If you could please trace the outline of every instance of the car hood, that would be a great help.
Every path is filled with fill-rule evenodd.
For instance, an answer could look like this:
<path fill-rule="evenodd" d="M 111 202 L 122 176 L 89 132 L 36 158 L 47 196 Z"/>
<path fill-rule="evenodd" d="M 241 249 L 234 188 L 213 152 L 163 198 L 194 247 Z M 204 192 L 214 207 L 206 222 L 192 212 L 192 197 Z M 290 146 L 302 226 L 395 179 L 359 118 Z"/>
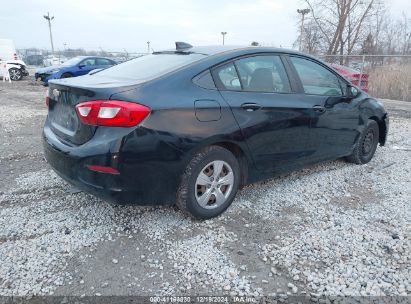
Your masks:
<path fill-rule="evenodd" d="M 59 65 L 56 65 L 52 66 L 36 69 L 36 73 L 45 73 L 50 72 L 54 70 L 59 69 L 59 70 L 63 68 L 63 66 Z"/>
<path fill-rule="evenodd" d="M 26 66 L 26 64 L 21 60 L 6 60 L 7 64 L 14 64 Z"/>

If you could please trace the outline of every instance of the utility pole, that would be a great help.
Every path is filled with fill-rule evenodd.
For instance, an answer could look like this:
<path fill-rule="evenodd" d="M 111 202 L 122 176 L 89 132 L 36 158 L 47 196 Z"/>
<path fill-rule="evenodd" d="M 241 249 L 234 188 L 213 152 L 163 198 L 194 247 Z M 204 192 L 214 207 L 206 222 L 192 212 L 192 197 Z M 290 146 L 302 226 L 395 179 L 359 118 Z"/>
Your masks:
<path fill-rule="evenodd" d="M 48 11 L 47 15 L 42 16 L 48 21 L 48 22 L 50 38 L 52 51 L 52 54 L 54 54 L 54 48 L 52 35 L 51 26 L 51 22 L 54 18 L 54 16 L 50 17 L 50 15 Z"/>
<path fill-rule="evenodd" d="M 302 51 L 302 44 L 304 32 L 304 21 L 305 15 L 309 13 L 310 11 L 310 9 L 297 9 L 297 13 L 301 14 L 302 15 L 301 20 L 300 38 L 299 45 L 299 51 Z"/>
<path fill-rule="evenodd" d="M 224 46 L 225 42 L 225 35 L 228 33 L 226 32 L 221 32 L 221 33 L 223 37 L 222 43 Z"/>
<path fill-rule="evenodd" d="M 147 54 L 150 54 L 150 41 L 147 41 Z"/>

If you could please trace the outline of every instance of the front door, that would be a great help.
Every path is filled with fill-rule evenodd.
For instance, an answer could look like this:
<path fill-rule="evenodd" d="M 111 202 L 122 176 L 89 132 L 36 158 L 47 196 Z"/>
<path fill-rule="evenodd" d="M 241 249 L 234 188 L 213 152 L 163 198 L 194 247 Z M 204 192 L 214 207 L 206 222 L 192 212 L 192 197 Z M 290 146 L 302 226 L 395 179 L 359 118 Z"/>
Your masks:
<path fill-rule="evenodd" d="M 345 96 L 345 91 L 346 83 L 336 73 L 314 61 L 302 57 L 294 56 L 290 56 L 290 61 L 300 79 L 303 93 L 299 97 L 311 105 L 311 126 L 310 139 L 307 146 L 313 160 L 318 160 L 330 158 L 335 158 L 346 155 L 350 153 L 357 137 L 359 135 L 358 128 L 360 118 L 356 100 L 348 100 Z M 338 102 L 332 106 L 327 106 L 328 101 Z"/>
<path fill-rule="evenodd" d="M 88 74 L 91 71 L 97 68 L 96 62 L 96 58 L 86 58 L 78 64 L 78 68 L 76 72 L 77 75 L 74 76 L 79 76 Z"/>
<path fill-rule="evenodd" d="M 213 75 L 223 97 L 230 106 L 237 121 L 255 162 L 257 169 L 266 172 L 279 172 L 292 168 L 301 164 L 306 156 L 306 146 L 309 135 L 310 117 L 310 104 L 299 98 L 293 91 L 289 81 L 280 56 L 272 54 L 267 54 L 242 58 L 219 67 L 213 70 Z"/>

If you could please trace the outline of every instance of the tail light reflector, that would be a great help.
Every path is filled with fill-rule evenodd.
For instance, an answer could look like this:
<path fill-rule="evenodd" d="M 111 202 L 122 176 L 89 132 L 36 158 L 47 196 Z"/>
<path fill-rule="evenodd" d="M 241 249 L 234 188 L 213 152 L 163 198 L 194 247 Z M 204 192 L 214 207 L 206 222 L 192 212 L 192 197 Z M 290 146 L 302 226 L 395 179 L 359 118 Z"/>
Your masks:
<path fill-rule="evenodd" d="M 120 127 L 131 127 L 137 125 L 148 116 L 151 111 L 150 108 L 143 105 L 131 102 L 115 100 L 96 100 L 77 104 L 76 110 L 80 120 L 84 123 L 90 125 Z"/>
<path fill-rule="evenodd" d="M 90 165 L 85 166 L 90 170 L 93 171 L 102 173 L 119 174 L 121 173 L 116 169 L 112 167 L 106 166 Z"/>

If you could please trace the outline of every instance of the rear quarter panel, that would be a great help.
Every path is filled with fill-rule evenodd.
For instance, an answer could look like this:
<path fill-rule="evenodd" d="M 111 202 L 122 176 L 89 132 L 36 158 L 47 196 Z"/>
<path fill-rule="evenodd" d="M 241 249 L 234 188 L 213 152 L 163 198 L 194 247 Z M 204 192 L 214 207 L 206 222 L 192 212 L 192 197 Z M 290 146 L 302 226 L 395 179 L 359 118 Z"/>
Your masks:
<path fill-rule="evenodd" d="M 160 180 L 165 190 L 175 193 L 180 183 L 181 177 L 187 165 L 195 153 L 206 146 L 222 142 L 230 142 L 239 146 L 248 158 L 249 154 L 244 142 L 242 134 L 234 118 L 230 108 L 217 90 L 204 89 L 199 87 L 192 82 L 192 75 L 184 73 L 150 82 L 142 86 L 123 92 L 112 95 L 111 99 L 127 100 L 137 102 L 150 107 L 151 113 L 136 130 L 128 135 L 122 144 L 120 155 L 123 164 L 130 172 L 141 169 L 143 163 L 149 172 L 154 167 L 159 169 L 149 178 Z M 195 103 L 198 99 L 217 102 L 221 107 L 205 109 L 210 117 L 220 117 L 216 120 L 204 121 L 197 119 L 195 112 Z"/>

